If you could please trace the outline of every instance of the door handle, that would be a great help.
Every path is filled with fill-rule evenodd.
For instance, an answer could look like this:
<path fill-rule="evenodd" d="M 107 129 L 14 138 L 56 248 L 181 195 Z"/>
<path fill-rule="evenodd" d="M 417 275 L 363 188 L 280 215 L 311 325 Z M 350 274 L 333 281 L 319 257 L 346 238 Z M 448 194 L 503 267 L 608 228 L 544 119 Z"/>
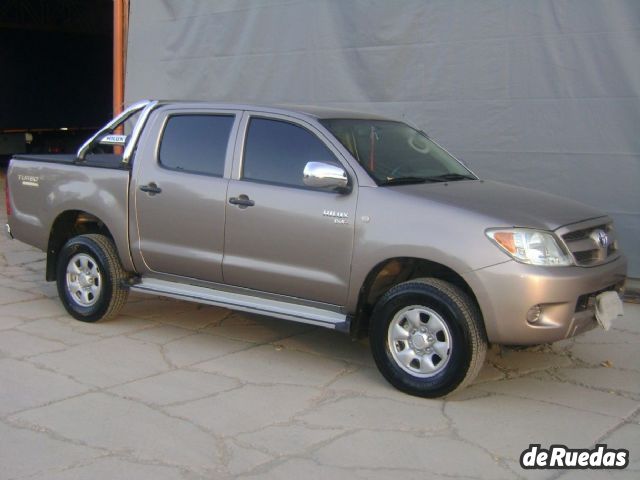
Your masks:
<path fill-rule="evenodd" d="M 233 197 L 229 198 L 229 203 L 234 205 L 238 205 L 241 208 L 245 208 L 256 205 L 254 204 L 256 203 L 247 196 L 248 195 L 242 194 L 237 197 Z"/>
<path fill-rule="evenodd" d="M 147 185 L 143 185 L 139 187 L 142 192 L 148 193 L 152 196 L 156 194 L 162 193 L 162 189 L 158 187 L 156 183 L 152 182 Z"/>

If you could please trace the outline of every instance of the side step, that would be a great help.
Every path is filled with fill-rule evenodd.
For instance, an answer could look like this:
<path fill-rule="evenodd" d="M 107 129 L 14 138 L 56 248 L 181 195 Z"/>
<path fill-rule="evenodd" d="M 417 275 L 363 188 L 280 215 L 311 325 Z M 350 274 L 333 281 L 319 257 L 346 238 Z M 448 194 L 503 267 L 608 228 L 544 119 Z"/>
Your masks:
<path fill-rule="evenodd" d="M 197 286 L 144 277 L 139 283 L 129 286 L 132 291 L 169 297 L 189 301 L 228 308 L 234 310 L 275 317 L 298 322 L 320 326 L 349 333 L 349 320 L 345 314 L 340 313 L 320 308 L 294 304 L 277 300 L 261 298 L 245 294 L 230 292 Z"/>

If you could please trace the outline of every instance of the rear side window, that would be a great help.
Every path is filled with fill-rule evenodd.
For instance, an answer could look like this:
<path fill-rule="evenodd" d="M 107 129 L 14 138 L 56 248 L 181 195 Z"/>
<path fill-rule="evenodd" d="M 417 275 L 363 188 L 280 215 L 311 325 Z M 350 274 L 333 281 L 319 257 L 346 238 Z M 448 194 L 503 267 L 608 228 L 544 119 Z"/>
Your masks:
<path fill-rule="evenodd" d="M 176 115 L 169 117 L 164 130 L 160 146 L 159 157 L 160 163 L 167 168 L 196 173 L 218 176 L 223 176 L 225 159 L 230 132 L 234 121 L 234 115 L 217 115 L 194 114 L 190 115 Z"/>
<path fill-rule="evenodd" d="M 330 163 L 339 165 L 333 154 L 318 137 L 302 127 L 283 121 L 259 118 L 253 118 L 250 122 L 246 142 L 243 169 L 243 179 L 306 188 L 303 182 L 303 171 L 307 162 L 313 161 Z"/>

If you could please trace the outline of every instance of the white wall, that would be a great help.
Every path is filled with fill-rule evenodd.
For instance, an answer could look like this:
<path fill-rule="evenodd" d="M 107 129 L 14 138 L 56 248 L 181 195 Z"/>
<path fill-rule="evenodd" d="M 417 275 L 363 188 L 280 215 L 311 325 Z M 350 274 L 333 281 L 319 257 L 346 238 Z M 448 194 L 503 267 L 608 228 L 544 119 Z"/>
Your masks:
<path fill-rule="evenodd" d="M 126 87 L 127 102 L 143 98 L 201 99 L 269 103 L 304 103 L 342 106 L 405 118 L 418 124 L 471 166 L 482 177 L 512 182 L 567 196 L 602 209 L 614 217 L 633 277 L 640 275 L 640 0 L 471 1 L 241 0 L 132 0 Z"/>

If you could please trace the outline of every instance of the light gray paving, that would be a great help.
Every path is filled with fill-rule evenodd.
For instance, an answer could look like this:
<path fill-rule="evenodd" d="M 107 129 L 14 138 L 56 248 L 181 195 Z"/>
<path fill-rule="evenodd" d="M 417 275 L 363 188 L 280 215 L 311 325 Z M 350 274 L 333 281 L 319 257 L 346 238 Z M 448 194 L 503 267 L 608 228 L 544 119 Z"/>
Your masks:
<path fill-rule="evenodd" d="M 355 342 L 338 333 L 283 321 L 159 298 L 133 294 L 122 315 L 108 322 L 86 324 L 70 319 L 56 298 L 55 285 L 44 282 L 43 255 L 22 243 L 0 238 L 0 479 L 68 480 L 90 478 L 180 479 L 241 478 L 271 479 L 292 478 L 318 479 L 533 478 L 640 478 L 640 304 L 625 304 L 626 313 L 609 333 L 599 330 L 554 345 L 523 349 L 492 349 L 476 383 L 448 400 L 427 400 L 406 396 L 388 385 L 374 367 L 366 340 Z M 631 465 L 626 471 L 524 471 L 518 466 L 519 455 L 531 443 L 565 443 L 572 447 L 588 447 L 600 442 L 631 451 Z"/>

